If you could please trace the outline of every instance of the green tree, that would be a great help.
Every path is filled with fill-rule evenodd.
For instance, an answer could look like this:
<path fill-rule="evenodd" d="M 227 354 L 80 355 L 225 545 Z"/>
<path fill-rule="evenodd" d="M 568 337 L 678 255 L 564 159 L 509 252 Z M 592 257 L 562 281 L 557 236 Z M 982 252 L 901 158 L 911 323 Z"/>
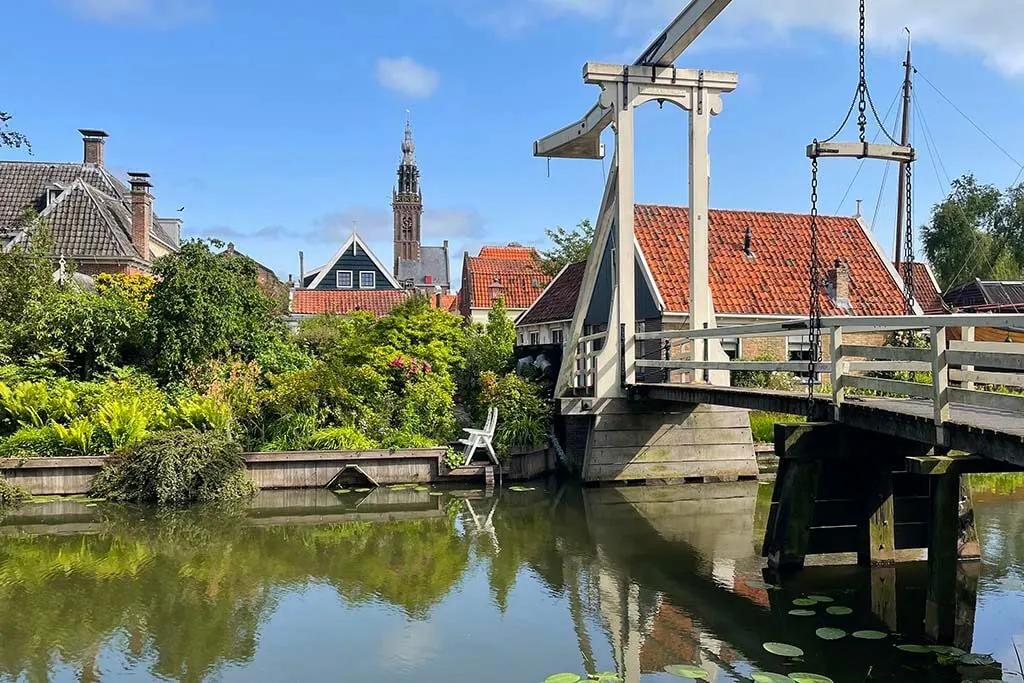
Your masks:
<path fill-rule="evenodd" d="M 23 146 L 31 151 L 31 145 L 29 139 L 24 134 L 10 128 L 9 123 L 14 116 L 4 111 L 0 111 L 0 147 L 8 147 L 19 148 Z"/>
<path fill-rule="evenodd" d="M 460 318 L 446 311 L 432 307 L 427 296 L 417 294 L 407 298 L 376 324 L 376 344 L 384 350 L 391 349 L 429 363 L 433 372 L 438 372 L 452 376 L 465 364 L 466 334 Z"/>
<path fill-rule="evenodd" d="M 992 185 L 980 185 L 971 174 L 955 180 L 949 197 L 933 209 L 931 222 L 923 227 L 924 250 L 942 288 L 946 289 L 976 279 L 1008 279 L 1019 276 L 1022 261 L 1016 258 L 1013 248 L 1024 234 L 1024 203 L 1021 199 L 1021 188 L 1012 188 L 1005 194 Z M 1024 247 L 1019 255 L 1024 256 Z"/>
<path fill-rule="evenodd" d="M 499 298 L 492 303 L 486 327 L 476 326 L 470 330 L 466 356 L 466 364 L 462 384 L 462 394 L 473 406 L 478 418 L 487 408 L 479 403 L 481 391 L 480 378 L 484 373 L 490 372 L 502 375 L 512 368 L 515 337 L 514 325 L 508 315 L 503 299 Z"/>
<path fill-rule="evenodd" d="M 213 360 L 234 357 L 246 361 L 255 359 L 263 348 L 273 344 L 287 333 L 284 323 L 274 314 L 275 302 L 268 297 L 258 283 L 257 269 L 251 259 L 226 259 L 213 253 L 206 242 L 194 240 L 184 243 L 178 252 L 159 259 L 153 268 L 158 280 L 149 303 L 149 321 L 153 337 L 152 367 L 157 376 L 164 381 L 181 380 L 193 368 Z"/>
<path fill-rule="evenodd" d="M 595 229 L 589 219 L 582 219 L 573 230 L 567 230 L 560 226 L 545 231 L 554 246 L 551 250 L 541 252 L 539 257 L 541 270 L 551 276 L 557 275 L 565 265 L 586 260 L 590 251 L 595 235 Z"/>

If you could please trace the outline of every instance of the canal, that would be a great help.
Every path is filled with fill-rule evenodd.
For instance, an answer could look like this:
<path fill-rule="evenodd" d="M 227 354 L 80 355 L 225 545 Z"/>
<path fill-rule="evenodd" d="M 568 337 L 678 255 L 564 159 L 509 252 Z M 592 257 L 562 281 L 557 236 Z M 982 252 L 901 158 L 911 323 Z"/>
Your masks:
<path fill-rule="evenodd" d="M 997 660 L 963 658 L 954 650 L 924 652 L 927 572 L 920 565 L 887 572 L 814 566 L 778 587 L 762 574 L 759 553 L 765 485 L 752 482 L 657 488 L 583 489 L 548 482 L 486 498 L 482 492 L 403 488 L 337 495 L 324 491 L 265 492 L 247 509 L 209 509 L 156 513 L 86 501 L 55 501 L 27 506 L 0 522 L 0 681 L 330 681 L 539 683 L 551 674 L 615 672 L 628 682 L 681 681 L 664 670 L 673 665 L 697 665 L 714 681 L 744 681 L 754 672 L 819 674 L 837 682 L 900 681 L 1022 680 L 1013 636 L 1024 631 L 1024 504 L 1002 485 L 984 487 L 976 511 L 985 560 L 963 568 L 955 612 L 956 646 Z M 792 646 L 796 658 L 768 652 L 764 643 Z"/>

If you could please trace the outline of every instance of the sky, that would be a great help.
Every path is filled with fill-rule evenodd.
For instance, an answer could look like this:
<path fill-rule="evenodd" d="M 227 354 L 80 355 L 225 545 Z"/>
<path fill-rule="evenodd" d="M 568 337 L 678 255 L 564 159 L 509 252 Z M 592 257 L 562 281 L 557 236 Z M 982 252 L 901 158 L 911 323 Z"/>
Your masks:
<path fill-rule="evenodd" d="M 596 217 L 608 161 L 534 159 L 532 141 L 578 119 L 596 101 L 598 90 L 581 82 L 584 62 L 630 63 L 684 5 L 684 0 L 290 0 L 4 0 L 5 65 L 0 72 L 0 107 L 33 142 L 33 152 L 3 149 L 0 158 L 74 162 L 82 156 L 79 127 L 107 130 L 107 164 L 115 173 L 150 172 L 159 215 L 183 217 L 186 236 L 220 238 L 274 269 L 282 279 L 298 274 L 298 251 L 305 250 L 307 267 L 320 266 L 356 227 L 385 263 L 392 262 L 391 198 L 407 109 L 414 127 L 425 204 L 424 244 L 451 243 L 453 275 L 459 277 L 463 252 L 508 242 L 545 246 L 544 229 Z M 712 125 L 712 207 L 806 212 L 809 208 L 808 142 L 831 135 L 845 114 L 857 83 L 857 9 L 855 0 L 736 0 L 678 61 L 678 66 L 739 72 L 740 84 Z M 908 25 L 914 32 L 916 77 L 913 137 L 922 154 L 915 173 L 915 222 L 920 225 L 948 191 L 949 181 L 967 172 L 1003 188 L 1019 179 L 1024 152 L 1020 113 L 1024 108 L 1024 2 L 1000 0 L 869 0 L 869 77 L 874 103 L 894 128 Z M 687 198 L 686 113 L 649 104 L 637 111 L 637 202 L 685 205 Z M 852 216 L 859 198 L 882 246 L 892 249 L 896 194 L 896 170 L 880 162 L 822 161 L 820 211 Z M 851 125 L 842 138 L 856 140 L 858 131 Z"/>

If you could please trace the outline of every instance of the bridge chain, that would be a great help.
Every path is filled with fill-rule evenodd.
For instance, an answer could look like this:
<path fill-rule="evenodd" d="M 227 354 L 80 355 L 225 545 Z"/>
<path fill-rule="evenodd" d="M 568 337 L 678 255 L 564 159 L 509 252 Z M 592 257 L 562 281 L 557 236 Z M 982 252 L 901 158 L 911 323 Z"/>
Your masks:
<path fill-rule="evenodd" d="M 818 229 L 818 157 L 813 157 L 812 162 L 811 207 L 810 227 L 811 237 L 811 252 L 809 268 L 809 288 L 810 292 L 808 330 L 810 346 L 809 354 L 808 401 L 808 417 L 813 417 L 815 379 L 818 366 L 822 361 L 821 328 L 822 309 L 821 301 L 822 280 L 821 276 Z"/>
<path fill-rule="evenodd" d="M 913 192 L 912 188 L 913 172 L 911 163 L 905 163 L 907 193 L 905 198 L 906 204 L 906 220 L 904 240 L 904 274 L 904 291 L 906 315 L 914 315 L 915 292 L 914 283 L 914 265 L 915 257 L 913 221 Z"/>

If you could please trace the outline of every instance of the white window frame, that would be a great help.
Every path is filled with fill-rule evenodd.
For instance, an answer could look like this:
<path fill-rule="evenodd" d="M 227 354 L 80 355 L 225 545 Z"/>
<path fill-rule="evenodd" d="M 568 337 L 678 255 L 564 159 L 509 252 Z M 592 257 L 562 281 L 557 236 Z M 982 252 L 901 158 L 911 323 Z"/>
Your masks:
<path fill-rule="evenodd" d="M 363 289 L 367 290 L 376 289 L 376 271 L 359 271 L 359 289 Z M 373 278 L 372 283 L 368 286 L 364 286 L 363 279 L 367 274 Z"/>
<path fill-rule="evenodd" d="M 531 346 L 535 346 L 540 344 L 541 340 L 541 334 L 539 331 L 530 332 L 529 338 Z"/>
<path fill-rule="evenodd" d="M 353 271 L 347 270 L 338 270 L 336 273 L 336 287 L 339 289 L 353 289 L 354 283 L 353 275 Z M 343 274 L 347 274 L 349 283 L 347 286 L 342 284 L 342 280 L 341 279 Z"/>
<path fill-rule="evenodd" d="M 551 328 L 551 344 L 564 344 L 564 336 L 562 328 Z M 558 338 L 556 339 L 556 334 Z"/>

